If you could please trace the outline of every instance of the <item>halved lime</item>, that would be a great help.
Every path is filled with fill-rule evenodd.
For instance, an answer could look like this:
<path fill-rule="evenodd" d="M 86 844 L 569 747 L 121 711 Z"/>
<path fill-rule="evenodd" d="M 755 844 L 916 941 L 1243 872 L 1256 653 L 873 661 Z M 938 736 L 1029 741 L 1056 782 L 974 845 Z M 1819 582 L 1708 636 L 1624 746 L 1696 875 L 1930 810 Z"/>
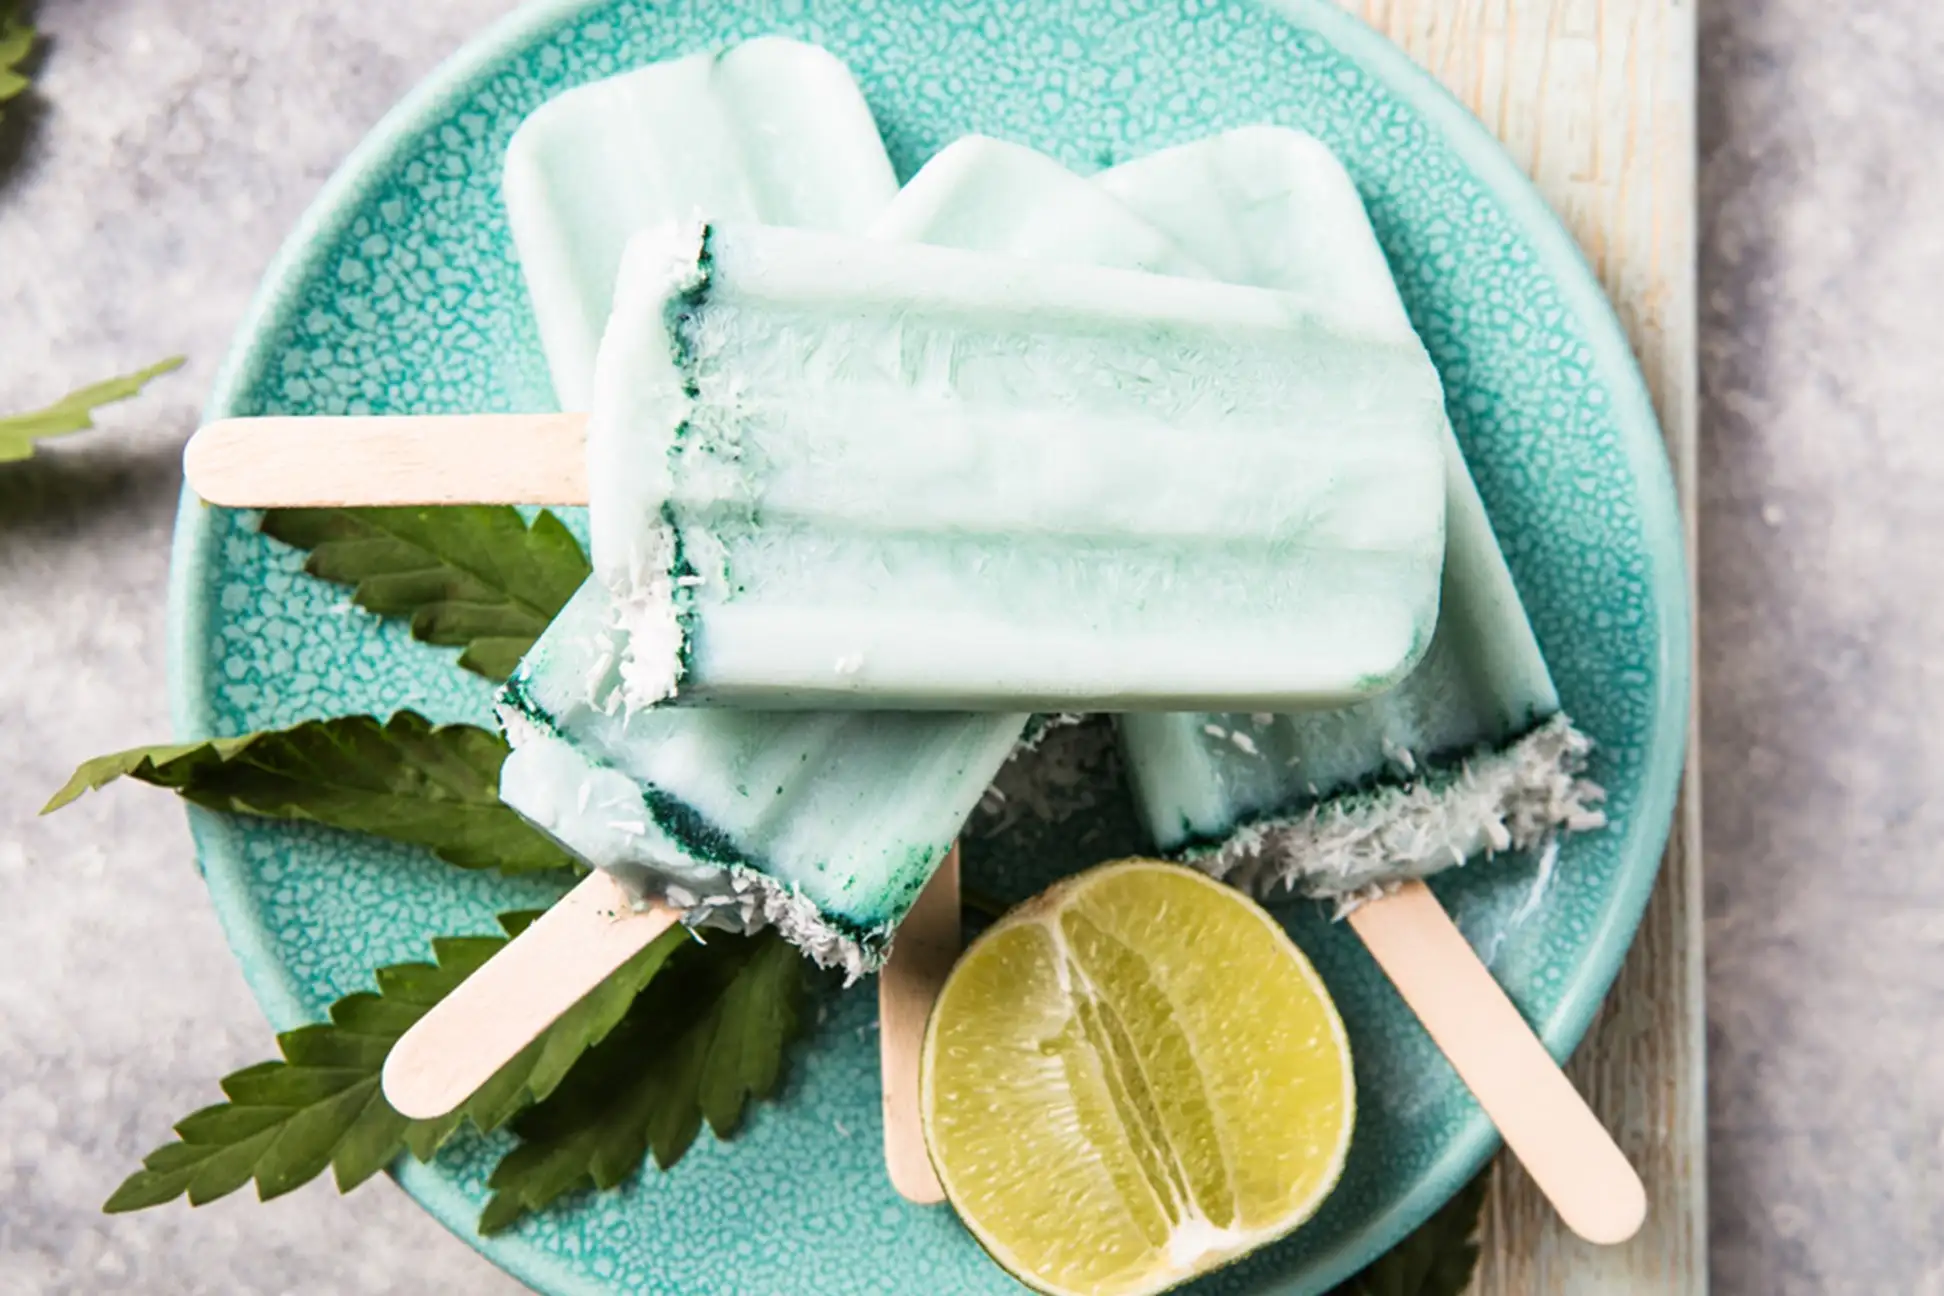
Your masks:
<path fill-rule="evenodd" d="M 1312 1215 L 1341 1175 L 1354 1121 L 1354 1081 L 1345 1029 L 1318 975 L 1275 920 L 1245 896 L 1194 871 L 1157 861 L 1129 860 L 1102 866 L 1063 882 L 1013 911 L 974 943 L 953 971 L 931 1015 L 924 1044 L 921 1098 L 929 1149 L 946 1194 L 971 1232 L 1001 1265 L 1028 1285 L 1056 1296 L 1133 1296 L 1165 1290 L 1286 1234 Z"/>

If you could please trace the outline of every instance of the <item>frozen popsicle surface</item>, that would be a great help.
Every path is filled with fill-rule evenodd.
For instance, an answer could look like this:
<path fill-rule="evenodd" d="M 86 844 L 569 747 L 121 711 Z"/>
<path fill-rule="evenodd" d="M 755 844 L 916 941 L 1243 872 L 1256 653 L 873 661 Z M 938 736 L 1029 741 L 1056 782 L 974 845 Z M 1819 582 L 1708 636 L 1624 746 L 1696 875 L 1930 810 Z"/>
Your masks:
<path fill-rule="evenodd" d="M 898 187 L 872 118 L 847 68 L 821 47 L 765 36 L 721 53 L 697 54 L 583 86 L 551 100 L 523 122 L 510 144 L 502 183 L 510 224 L 560 405 L 583 412 L 591 405 L 594 356 L 610 311 L 623 249 L 632 234 L 667 220 L 707 213 L 713 218 L 855 232 L 877 217 Z"/>
<path fill-rule="evenodd" d="M 1432 636 L 1443 552 L 1442 398 L 1436 374 L 1415 338 L 1380 335 L 1336 317 L 1327 301 L 1197 280 L 769 228 L 691 225 L 637 236 L 624 260 L 614 316 L 601 348 L 588 446 L 594 570 L 616 599 L 623 687 L 629 703 L 1118 711 L 1217 704 L 1279 708 L 1345 702 L 1389 688 L 1417 662 Z"/>
<path fill-rule="evenodd" d="M 984 136 L 961 137 L 932 157 L 907 183 L 869 232 L 875 237 L 1057 262 L 1091 265 L 1207 279 L 1214 277 L 1173 239 L 1148 220 L 1134 214 L 1102 186 L 1087 183 L 1058 162 L 1030 148 Z"/>
<path fill-rule="evenodd" d="M 1446 549 L 1440 619 L 1426 658 L 1397 689 L 1363 703 L 1324 712 L 1130 715 L 1120 721 L 1131 778 L 1155 839 L 1166 849 L 1192 851 L 1210 870 L 1261 890 L 1282 884 L 1320 896 L 1350 896 L 1373 885 L 1432 873 L 1480 852 L 1534 844 L 1553 832 L 1598 826 L 1598 790 L 1579 777 L 1591 744 L 1560 715 L 1557 693 L 1457 443 L 1446 423 L 1439 432 L 1446 466 Z M 1163 152 L 1107 171 L 1095 182 L 1224 279 L 1328 296 L 1371 327 L 1403 336 L 1412 329 L 1352 181 L 1325 146 L 1298 131 L 1259 126 Z"/>

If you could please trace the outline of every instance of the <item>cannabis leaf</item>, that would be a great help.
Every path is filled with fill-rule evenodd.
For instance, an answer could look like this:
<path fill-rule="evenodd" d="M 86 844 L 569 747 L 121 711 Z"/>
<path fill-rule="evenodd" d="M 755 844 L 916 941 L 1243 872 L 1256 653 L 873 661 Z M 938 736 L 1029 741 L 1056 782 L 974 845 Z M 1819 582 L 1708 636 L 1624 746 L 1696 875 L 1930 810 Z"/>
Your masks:
<path fill-rule="evenodd" d="M 0 419 L 0 463 L 25 460 L 35 453 L 37 440 L 92 428 L 92 412 L 100 406 L 135 397 L 152 379 L 179 368 L 185 361 L 179 355 L 136 373 L 78 389 L 47 408 L 29 413 Z M 7 28 L 0 24 L 0 91 L 18 75 L 6 69 Z"/>
<path fill-rule="evenodd" d="M 56 810 L 123 776 L 174 790 L 187 800 L 210 809 L 275 818 L 308 820 L 431 849 L 439 858 L 460 867 L 518 873 L 572 866 L 573 858 L 500 802 L 497 795 L 498 774 L 509 748 L 495 732 L 465 724 L 435 727 L 414 712 L 401 711 L 385 723 L 363 716 L 306 722 L 290 729 L 178 745 L 143 747 L 87 761 L 41 812 Z"/>
<path fill-rule="evenodd" d="M 37 33 L 13 3 L 0 3 L 0 104 L 19 96 L 30 86 L 30 79 L 21 69 L 36 45 Z"/>
<path fill-rule="evenodd" d="M 219 1198 L 254 1180 L 262 1201 L 290 1192 L 330 1168 L 340 1191 L 349 1191 L 408 1151 L 425 1161 L 466 1121 L 489 1133 L 522 1108 L 551 1094 L 588 1050 L 609 1035 L 640 991 L 689 937 L 681 927 L 664 934 L 563 1015 L 454 1113 L 434 1120 L 409 1120 L 392 1109 L 381 1094 L 381 1067 L 392 1046 L 414 1023 L 533 920 L 537 911 L 502 915 L 507 937 L 456 937 L 433 940 L 435 962 L 382 967 L 375 975 L 378 991 L 353 994 L 332 1005 L 329 1023 L 303 1027 L 277 1037 L 282 1058 L 234 1072 L 220 1083 L 227 1100 L 194 1113 L 175 1125 L 178 1140 L 153 1151 L 103 1207 L 112 1214 L 155 1206 L 185 1195 L 194 1206 Z"/>
<path fill-rule="evenodd" d="M 1351 1279 L 1335 1288 L 1329 1296 L 1459 1296 L 1469 1287 L 1479 1254 L 1476 1236 L 1490 1171 L 1488 1167 L 1398 1245 Z"/>
<path fill-rule="evenodd" d="M 552 512 L 541 511 L 531 525 L 511 506 L 453 506 L 449 507 L 273 510 L 264 515 L 262 531 L 281 541 L 311 551 L 304 570 L 319 578 L 354 587 L 354 601 L 378 615 L 408 619 L 415 638 L 435 645 L 464 647 L 461 666 L 495 680 L 505 679 L 535 639 L 591 573 L 580 545 Z"/>
<path fill-rule="evenodd" d="M 494 1192 L 478 1223 L 482 1235 L 499 1232 L 578 1187 L 613 1187 L 631 1175 L 650 1151 L 663 1170 L 680 1161 L 706 1120 L 718 1137 L 728 1137 L 739 1127 L 749 1100 L 773 1094 L 781 1078 L 786 1047 L 798 1032 L 807 973 L 801 955 L 772 931 L 752 937 L 717 934 L 677 952 L 602 1043 L 585 1054 L 550 1098 L 517 1116 L 512 1126 L 522 1143 L 502 1159 L 488 1182 Z"/>

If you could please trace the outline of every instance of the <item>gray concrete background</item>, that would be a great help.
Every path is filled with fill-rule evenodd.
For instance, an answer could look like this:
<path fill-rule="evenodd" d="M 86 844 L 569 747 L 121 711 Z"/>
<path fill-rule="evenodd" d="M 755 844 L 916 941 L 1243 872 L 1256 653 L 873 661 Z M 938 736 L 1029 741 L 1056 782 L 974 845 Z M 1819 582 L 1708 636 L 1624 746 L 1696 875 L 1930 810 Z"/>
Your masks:
<path fill-rule="evenodd" d="M 1934 157 L 1944 134 L 1944 8 L 1923 0 L 1862 4 L 1704 2 L 1701 72 L 1701 611 L 1713 1272 L 1722 1293 L 1944 1293 L 1944 1047 L 1944 871 L 1937 856 L 1944 804 L 1934 791 L 1944 768 L 1944 444 L 1935 431 L 1944 378 L 1936 341 L 1944 330 L 1944 174 Z"/>
<path fill-rule="evenodd" d="M 1811 0 L 1713 0 L 1702 21 L 1702 609 L 1714 1286 L 1722 1293 L 1944 1293 L 1944 1054 L 1931 1042 L 1944 999 L 1944 877 L 1933 866 L 1944 806 L 1927 793 L 1944 769 L 1943 683 L 1930 651 L 1944 628 L 1944 456 L 1932 426 L 1943 398 L 1944 175 L 1931 159 L 1944 134 L 1944 12 L 1923 0 L 1887 0 L 1855 14 Z M 0 260 L 0 411 L 34 407 L 81 383 L 182 350 L 191 365 L 140 402 L 106 412 L 102 430 L 0 470 L 0 1100 L 0 1292 L 491 1292 L 517 1289 L 380 1181 L 343 1200 L 321 1182 L 267 1208 L 242 1195 L 197 1211 L 176 1207 L 108 1220 L 97 1205 L 176 1117 L 212 1099 L 215 1076 L 266 1055 L 270 1041 L 210 914 L 173 799 L 130 788 L 40 821 L 32 813 L 78 759 L 165 735 L 163 591 L 181 442 L 261 268 L 328 172 L 397 96 L 511 0 L 328 4 L 312 0 L 48 0 L 43 105 L 1 134 Z"/>

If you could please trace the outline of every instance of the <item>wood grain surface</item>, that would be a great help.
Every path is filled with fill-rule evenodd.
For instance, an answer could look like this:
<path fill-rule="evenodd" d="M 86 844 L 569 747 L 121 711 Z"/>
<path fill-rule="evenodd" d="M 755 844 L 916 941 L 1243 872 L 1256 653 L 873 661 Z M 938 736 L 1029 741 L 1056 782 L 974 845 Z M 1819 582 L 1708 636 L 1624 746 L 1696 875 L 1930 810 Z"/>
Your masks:
<path fill-rule="evenodd" d="M 1403 48 L 1494 130 L 1573 232 L 1616 306 L 1651 388 L 1673 463 L 1693 554 L 1696 374 L 1694 240 L 1694 12 L 1692 0 L 1343 0 L 1346 6 Z M 1698 766 L 1691 760 L 1663 873 L 1635 945 L 1608 1002 L 1568 1069 L 1645 1178 L 1651 1203 L 1647 1226 L 1625 1247 L 1595 1248 L 1569 1234 L 1511 1160 L 1502 1156 L 1494 1172 L 1482 1234 L 1483 1258 L 1474 1291 L 1481 1296 L 1701 1293 L 1707 1289 L 1703 979 Z"/>
<path fill-rule="evenodd" d="M 936 1205 L 946 1198 L 931 1162 L 921 1119 L 920 1071 L 923 1041 L 930 1013 L 962 949 L 960 867 L 960 850 L 954 846 L 899 927 L 890 957 L 878 978 L 880 1051 L 885 1162 L 894 1189 L 907 1200 L 920 1205 Z"/>

